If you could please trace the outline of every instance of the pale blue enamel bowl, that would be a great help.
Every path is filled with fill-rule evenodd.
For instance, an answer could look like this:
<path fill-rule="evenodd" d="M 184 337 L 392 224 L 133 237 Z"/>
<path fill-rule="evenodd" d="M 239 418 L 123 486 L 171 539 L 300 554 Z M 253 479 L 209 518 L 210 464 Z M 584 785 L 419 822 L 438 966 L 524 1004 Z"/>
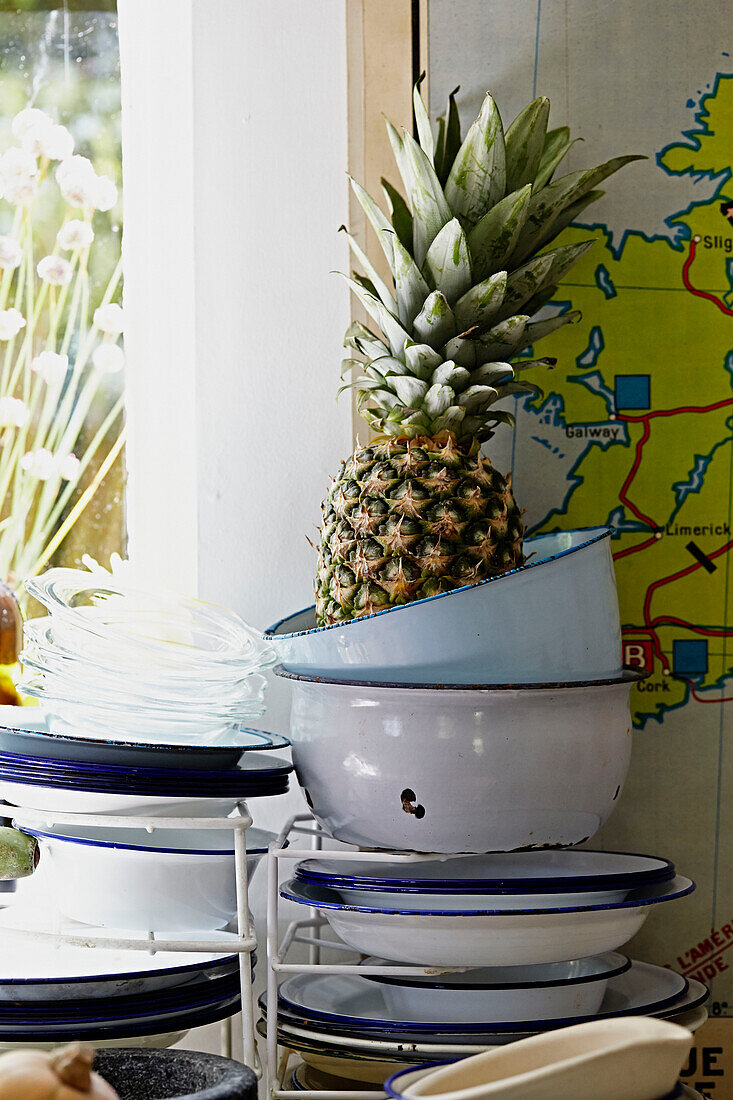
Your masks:
<path fill-rule="evenodd" d="M 264 638 L 273 646 L 285 671 L 342 680 L 420 684 L 449 684 L 573 682 L 617 677 L 621 670 L 621 628 L 609 528 L 598 527 L 539 536 L 525 541 L 526 566 L 500 576 L 347 622 L 316 628 L 313 606 L 277 622 L 264 632 Z"/>

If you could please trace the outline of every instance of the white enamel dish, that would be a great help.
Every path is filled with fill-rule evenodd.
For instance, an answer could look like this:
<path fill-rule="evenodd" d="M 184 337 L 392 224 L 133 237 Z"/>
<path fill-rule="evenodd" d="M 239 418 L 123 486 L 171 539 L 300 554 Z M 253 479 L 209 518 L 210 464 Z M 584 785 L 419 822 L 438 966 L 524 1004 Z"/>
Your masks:
<path fill-rule="evenodd" d="M 287 761 L 263 753 L 245 754 L 238 767 L 230 770 L 210 771 L 191 769 L 159 769 L 43 760 L 0 753 L 0 798 L 17 807 L 58 812 L 81 812 L 125 815 L 132 814 L 155 816 L 228 816 L 240 800 L 276 796 L 287 792 L 292 765 Z"/>
<path fill-rule="evenodd" d="M 599 1010 L 609 980 L 631 968 L 630 960 L 625 955 L 608 954 L 573 961 L 540 965 L 483 969 L 418 976 L 384 975 L 365 975 L 365 979 L 380 985 L 383 1000 L 392 1019 L 425 1022 L 440 1020 L 453 1024 L 495 1019 L 509 1022 L 591 1016 Z M 388 965 L 385 960 L 367 958 L 363 965 Z"/>
<path fill-rule="evenodd" d="M 339 624 L 317 628 L 312 607 L 278 622 L 264 632 L 264 639 L 274 647 L 283 666 L 291 672 L 346 680 L 395 681 L 422 684 L 529 682 L 585 680 L 618 676 L 621 665 L 621 639 L 618 603 L 608 527 L 543 535 L 524 542 L 528 563 L 522 568 L 472 585 Z"/>
<path fill-rule="evenodd" d="M 31 707 L 0 706 L 0 753 L 56 761 L 73 762 L 75 766 L 102 764 L 164 768 L 221 770 L 235 768 L 244 753 L 284 748 L 289 745 L 288 740 L 278 735 L 242 727 L 225 736 L 190 744 L 175 738 L 162 740 L 155 744 L 124 738 L 110 737 L 102 726 L 95 731 L 96 736 L 82 736 L 57 732 L 51 725 L 48 713 L 41 708 Z"/>
<path fill-rule="evenodd" d="M 135 996 L 184 987 L 204 977 L 215 979 L 239 972 L 237 955 L 193 954 L 183 956 L 177 953 L 159 952 L 152 956 L 139 952 L 133 953 L 102 948 L 90 949 L 51 941 L 40 936 L 31 941 L 13 934 L 12 924 L 8 927 L 9 911 L 0 913 L 0 997 L 3 1003 L 73 1001 L 77 1003 L 92 999 Z"/>
<path fill-rule="evenodd" d="M 518 1033 L 546 1030 L 593 1018 L 651 1015 L 676 1008 L 688 994 L 688 981 L 672 970 L 634 961 L 629 968 L 607 979 L 592 1011 L 587 1012 L 570 996 L 555 1002 L 547 997 L 546 989 L 526 992 L 524 1003 L 533 1013 L 523 1017 L 516 1014 L 516 1002 L 495 994 L 493 1004 L 495 1016 L 460 1019 L 464 1012 L 457 1005 L 461 992 L 445 1005 L 447 1013 L 426 1020 L 424 1007 L 412 1012 L 407 1004 L 399 1016 L 395 1016 L 387 995 L 388 989 L 355 974 L 303 974 L 287 979 L 279 989 L 279 1009 L 285 1019 L 297 1025 L 318 1025 L 343 1034 L 365 1034 L 374 1031 L 384 1038 L 396 1035 L 456 1037 L 456 1041 L 470 1041 L 470 1035 L 483 1040 L 503 1032 Z M 562 1015 L 547 1014 L 564 1003 L 569 1011 Z"/>
<path fill-rule="evenodd" d="M 409 895 L 389 895 L 389 905 L 349 907 L 335 891 L 290 879 L 281 889 L 281 897 L 322 911 L 334 931 L 359 953 L 425 966 L 512 966 L 565 961 L 570 943 L 575 956 L 583 957 L 612 951 L 628 941 L 640 929 L 653 906 L 688 895 L 695 888 L 691 880 L 677 875 L 673 880 L 636 889 L 624 901 L 575 907 L 563 906 L 561 900 L 555 909 L 502 909 L 500 899 L 466 895 L 465 909 L 416 910 L 411 908 Z"/>
<path fill-rule="evenodd" d="M 301 861 L 296 868 L 296 877 L 303 881 L 338 889 L 345 888 L 419 893 L 462 892 L 513 894 L 517 893 L 570 892 L 631 888 L 654 881 L 666 881 L 674 877 L 674 865 L 668 860 L 641 854 L 583 849 L 553 851 L 499 852 L 435 860 L 402 860 L 395 863 L 333 860 L 317 858 Z"/>
<path fill-rule="evenodd" d="M 278 1025 L 278 1038 L 282 1045 L 298 1053 L 307 1064 L 323 1072 L 381 1084 L 388 1075 L 407 1065 L 418 1063 L 435 1063 L 498 1048 L 526 1036 L 522 1033 L 509 1032 L 493 1036 L 492 1042 L 476 1042 L 469 1044 L 435 1038 L 430 1040 L 423 1037 L 417 1042 L 402 1036 L 382 1040 L 373 1033 L 364 1038 L 351 1034 L 340 1034 L 327 1027 L 319 1029 L 318 1025 L 297 1026 L 280 1019 Z M 683 1008 L 694 1000 L 703 1001 L 707 996 L 706 988 L 693 981 L 686 997 L 678 1003 L 683 1007 L 676 1011 L 672 1009 L 659 1015 L 694 1031 L 705 1022 L 706 1014 L 701 1008 L 695 1014 Z M 265 1035 L 265 1018 L 258 1025 L 258 1033 Z"/>
<path fill-rule="evenodd" d="M 614 680 L 570 684 L 422 687 L 412 685 L 351 683 L 297 676 L 275 669 L 292 683 L 291 740 L 296 774 L 316 819 L 336 839 L 359 846 L 432 853 L 473 853 L 577 845 L 591 838 L 608 818 L 621 795 L 630 761 L 632 739 L 629 694 L 644 674 L 628 672 Z"/>
<path fill-rule="evenodd" d="M 232 830 L 179 831 L 166 829 L 150 834 L 144 829 L 59 826 L 46 831 L 25 820 L 20 810 L 13 823 L 39 839 L 41 846 L 41 871 L 50 878 L 55 903 L 62 914 L 82 923 L 147 932 L 207 931 L 224 927 L 236 913 L 234 842 Z M 250 878 L 275 835 L 251 828 L 246 834 L 248 879 Z"/>
<path fill-rule="evenodd" d="M 413 909 L 465 908 L 465 894 L 500 897 L 502 908 L 555 908 L 559 903 L 569 906 L 622 901 L 635 887 L 674 878 L 674 867 L 669 861 L 634 854 L 580 850 L 556 852 L 492 853 L 410 865 L 399 864 L 340 863 L 325 859 L 304 861 L 296 867 L 296 879 L 335 889 L 346 903 L 357 906 L 388 903 L 390 894 L 400 895 Z"/>

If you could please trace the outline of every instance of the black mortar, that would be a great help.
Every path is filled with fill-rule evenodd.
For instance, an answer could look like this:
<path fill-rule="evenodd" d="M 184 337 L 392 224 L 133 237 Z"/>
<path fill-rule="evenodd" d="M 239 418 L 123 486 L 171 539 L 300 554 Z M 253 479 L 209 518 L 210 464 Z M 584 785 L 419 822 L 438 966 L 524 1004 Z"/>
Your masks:
<path fill-rule="evenodd" d="M 121 1100 L 215 1100 L 257 1100 L 257 1080 L 252 1070 L 238 1062 L 211 1054 L 182 1050 L 123 1048 L 110 1048 L 96 1051 L 94 1068 L 117 1092 Z"/>

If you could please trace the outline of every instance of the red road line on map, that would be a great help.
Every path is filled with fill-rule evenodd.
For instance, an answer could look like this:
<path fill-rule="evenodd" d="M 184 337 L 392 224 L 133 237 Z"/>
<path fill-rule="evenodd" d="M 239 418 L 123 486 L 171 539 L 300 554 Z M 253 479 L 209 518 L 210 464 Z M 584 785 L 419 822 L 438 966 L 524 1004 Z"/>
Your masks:
<path fill-rule="evenodd" d="M 648 547 L 658 541 L 654 535 L 653 537 L 643 542 L 627 548 L 613 554 L 613 560 L 615 561 L 640 551 Z"/>
<path fill-rule="evenodd" d="M 726 637 L 733 636 L 733 629 L 729 630 L 722 628 L 708 628 L 697 626 L 686 621 L 673 616 L 659 616 L 652 621 L 650 625 L 653 628 L 660 624 L 671 624 L 681 626 L 688 629 L 693 632 L 712 637 Z"/>
<path fill-rule="evenodd" d="M 672 409 L 654 411 L 638 416 L 617 415 L 617 419 L 631 423 L 643 423 L 644 427 L 643 434 L 636 447 L 633 465 L 619 493 L 619 500 L 628 507 L 636 517 L 653 528 L 657 528 L 657 524 L 637 508 L 628 498 L 628 491 L 640 467 L 643 448 L 650 435 L 650 420 L 659 417 L 666 417 L 689 413 L 707 413 L 733 404 L 733 398 L 727 398 L 706 406 L 683 406 Z M 658 540 L 654 537 L 613 554 L 614 561 L 641 551 L 654 544 Z"/>
<path fill-rule="evenodd" d="M 733 404 L 733 398 L 727 398 L 706 406 L 682 406 L 670 409 L 658 410 L 648 412 L 639 416 L 630 416 L 626 414 L 616 414 L 616 419 L 626 422 L 635 423 L 645 423 L 652 419 L 671 416 L 688 413 L 707 413 L 724 407 Z"/>
<path fill-rule="evenodd" d="M 690 246 L 688 256 L 683 266 L 682 273 L 682 280 L 685 287 L 692 294 L 712 302 L 726 315 L 733 316 L 733 309 L 727 307 L 721 300 L 711 293 L 697 289 L 691 284 L 689 276 L 690 269 L 696 254 L 697 245 L 699 238 L 693 237 L 690 242 Z"/>
<path fill-rule="evenodd" d="M 660 642 L 652 625 L 650 614 L 650 608 L 652 597 L 657 589 L 684 577 L 701 568 L 701 563 L 695 562 L 689 566 L 666 577 L 661 578 L 649 585 L 645 598 L 643 612 L 644 622 L 650 633 L 656 653 L 665 669 L 669 669 L 669 663 L 662 651 Z M 733 545 L 733 539 L 727 543 L 706 556 L 711 560 L 729 551 Z M 690 684 L 694 696 L 694 685 Z"/>

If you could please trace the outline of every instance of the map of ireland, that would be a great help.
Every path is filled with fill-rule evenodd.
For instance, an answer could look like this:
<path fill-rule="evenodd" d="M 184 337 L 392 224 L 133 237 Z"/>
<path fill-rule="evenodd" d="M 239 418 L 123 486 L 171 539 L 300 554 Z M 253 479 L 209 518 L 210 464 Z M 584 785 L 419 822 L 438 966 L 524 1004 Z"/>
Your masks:
<path fill-rule="evenodd" d="M 548 312 L 581 311 L 580 321 L 560 328 L 528 354 L 555 357 L 557 365 L 527 374 L 542 392 L 511 399 L 516 426 L 501 428 L 486 450 L 499 470 L 512 471 L 514 491 L 531 534 L 608 524 L 613 530 L 612 544 L 620 601 L 625 663 L 649 672 L 630 697 L 634 732 L 632 765 L 619 806 L 591 846 L 664 855 L 697 881 L 695 894 L 649 920 L 629 947 L 631 956 L 672 967 L 711 986 L 711 1015 L 733 1017 L 733 573 L 733 37 L 728 8 L 716 1 L 594 0 L 430 0 L 430 112 L 441 114 L 447 93 L 461 80 L 460 108 L 469 117 L 490 87 L 507 123 L 534 94 L 551 98 L 550 126 L 568 125 L 582 140 L 570 151 L 564 172 L 632 152 L 647 156 L 606 181 L 604 193 L 563 236 L 561 244 L 596 237 L 596 244 L 564 280 Z M 709 1088 L 710 1095 L 733 1095 L 733 1082 Z M 589 730 L 589 752 L 601 749 Z"/>

